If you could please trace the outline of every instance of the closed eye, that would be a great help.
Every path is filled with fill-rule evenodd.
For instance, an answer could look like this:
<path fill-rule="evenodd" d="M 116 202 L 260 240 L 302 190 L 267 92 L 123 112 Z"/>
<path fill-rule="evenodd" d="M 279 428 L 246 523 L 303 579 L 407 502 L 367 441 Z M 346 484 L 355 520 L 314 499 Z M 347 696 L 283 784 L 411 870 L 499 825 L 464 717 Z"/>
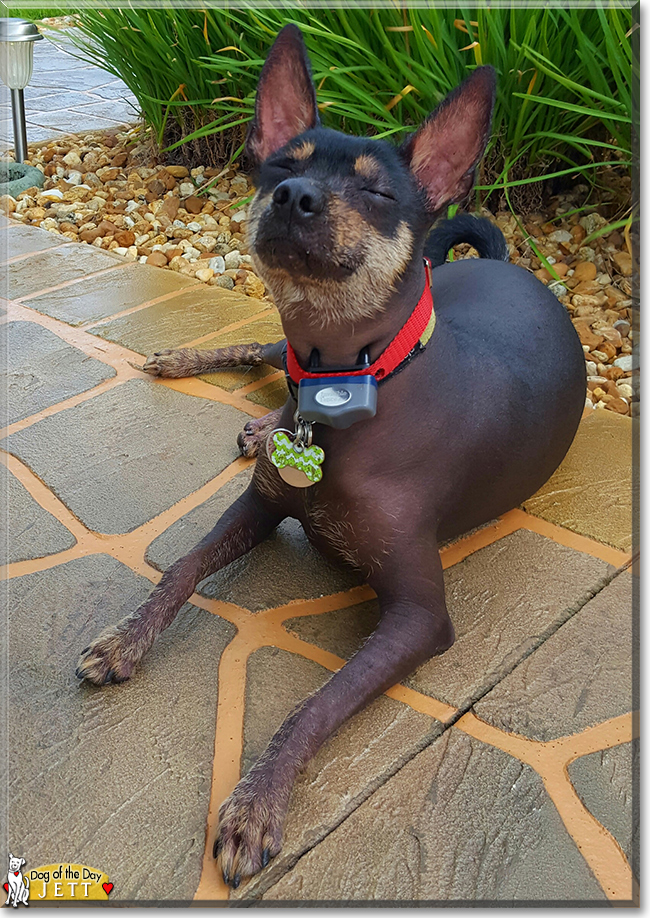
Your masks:
<path fill-rule="evenodd" d="M 368 194 L 381 198 L 394 201 L 396 200 L 394 196 L 389 192 L 385 190 L 381 189 L 371 188 L 362 188 L 361 191 Z"/>

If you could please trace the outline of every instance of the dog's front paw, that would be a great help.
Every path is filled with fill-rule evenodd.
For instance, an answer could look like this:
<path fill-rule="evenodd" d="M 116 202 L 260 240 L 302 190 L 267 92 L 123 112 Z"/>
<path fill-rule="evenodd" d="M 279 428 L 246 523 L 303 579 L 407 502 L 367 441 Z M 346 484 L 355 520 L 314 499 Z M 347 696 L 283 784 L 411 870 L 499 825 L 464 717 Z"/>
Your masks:
<path fill-rule="evenodd" d="M 265 447 L 268 435 L 279 425 L 282 409 L 277 409 L 260 418 L 248 421 L 237 438 L 237 443 L 243 456 L 247 458 L 256 458 Z"/>
<path fill-rule="evenodd" d="M 213 851 L 214 857 L 219 859 L 224 881 L 234 889 L 238 887 L 243 877 L 251 876 L 267 866 L 270 860 L 280 852 L 282 844 L 282 831 L 288 804 L 288 795 L 283 787 L 276 785 L 262 773 L 255 775 L 254 771 L 240 781 L 231 795 L 220 807 L 218 832 Z"/>
<path fill-rule="evenodd" d="M 131 675 L 143 652 L 123 622 L 117 626 L 105 630 L 81 653 L 76 670 L 76 676 L 81 680 L 86 680 L 96 685 L 125 682 Z"/>
<path fill-rule="evenodd" d="M 147 359 L 141 369 L 150 375 L 171 378 L 181 378 L 195 374 L 195 352 L 192 348 L 174 350 L 166 349 L 155 353 Z"/>

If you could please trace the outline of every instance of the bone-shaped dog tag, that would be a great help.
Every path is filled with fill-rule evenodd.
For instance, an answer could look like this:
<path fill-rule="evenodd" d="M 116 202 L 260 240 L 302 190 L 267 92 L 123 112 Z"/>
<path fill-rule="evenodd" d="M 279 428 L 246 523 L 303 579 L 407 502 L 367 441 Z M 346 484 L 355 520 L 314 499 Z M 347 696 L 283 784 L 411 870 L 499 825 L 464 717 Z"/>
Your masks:
<path fill-rule="evenodd" d="M 282 479 L 291 486 L 302 488 L 309 487 L 322 479 L 322 471 L 320 467 L 325 458 L 324 451 L 318 446 L 304 446 L 294 438 L 291 432 L 279 429 L 273 432 L 266 443 L 275 447 L 270 455 L 271 462 L 277 469 Z"/>

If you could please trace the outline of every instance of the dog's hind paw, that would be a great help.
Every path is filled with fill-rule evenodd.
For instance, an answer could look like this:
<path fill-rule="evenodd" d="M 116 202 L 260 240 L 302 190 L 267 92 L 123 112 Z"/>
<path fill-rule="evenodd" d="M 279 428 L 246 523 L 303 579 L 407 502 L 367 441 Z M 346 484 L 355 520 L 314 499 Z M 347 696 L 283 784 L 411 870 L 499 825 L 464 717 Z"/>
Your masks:
<path fill-rule="evenodd" d="M 126 681 L 131 675 L 141 655 L 137 650 L 137 646 L 129 636 L 127 630 L 119 624 L 117 627 L 106 629 L 81 654 L 75 671 L 77 678 L 99 685 Z"/>
<path fill-rule="evenodd" d="M 256 776 L 254 770 L 242 779 L 220 808 L 218 833 L 213 848 L 213 856 L 220 861 L 224 882 L 236 890 L 242 879 L 258 872 L 268 865 L 269 861 L 280 852 L 282 844 L 282 831 L 289 796 L 263 774 Z"/>

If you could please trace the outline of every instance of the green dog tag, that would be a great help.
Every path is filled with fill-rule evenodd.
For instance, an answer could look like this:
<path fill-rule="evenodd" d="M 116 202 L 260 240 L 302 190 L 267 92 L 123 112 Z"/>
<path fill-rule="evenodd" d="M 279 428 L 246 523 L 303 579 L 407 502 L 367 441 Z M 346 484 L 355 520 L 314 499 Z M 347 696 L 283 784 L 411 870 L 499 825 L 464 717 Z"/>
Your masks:
<path fill-rule="evenodd" d="M 270 455 L 271 461 L 284 481 L 294 487 L 309 487 L 322 479 L 322 471 L 320 467 L 325 457 L 324 451 L 318 446 L 305 446 L 291 439 L 292 435 L 288 432 L 281 430 L 277 430 L 270 436 L 275 450 Z"/>

